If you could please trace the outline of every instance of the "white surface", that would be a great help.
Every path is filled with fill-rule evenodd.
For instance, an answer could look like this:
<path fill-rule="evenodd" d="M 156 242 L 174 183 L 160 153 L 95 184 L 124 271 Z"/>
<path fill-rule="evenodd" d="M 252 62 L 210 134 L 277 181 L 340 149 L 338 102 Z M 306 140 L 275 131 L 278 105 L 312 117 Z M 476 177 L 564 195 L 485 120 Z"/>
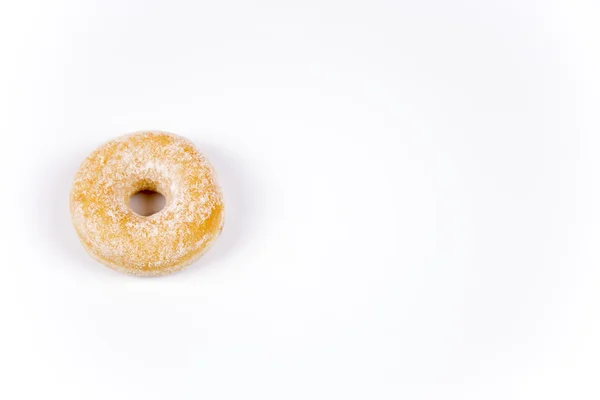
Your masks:
<path fill-rule="evenodd" d="M 528 399 L 598 399 L 600 366 L 600 101 L 600 5 L 592 1 L 472 0 L 374 1 L 37 1 L 4 2 L 0 7 L 0 72 L 2 277 L 0 281 L 0 399 Z M 78 243 L 67 212 L 71 178 L 85 156 L 102 143 L 126 132 L 154 128 L 180 133 L 196 142 L 216 165 L 229 207 L 224 234 L 210 253 L 184 272 L 158 279 L 141 279 L 116 273 L 91 260 Z"/>

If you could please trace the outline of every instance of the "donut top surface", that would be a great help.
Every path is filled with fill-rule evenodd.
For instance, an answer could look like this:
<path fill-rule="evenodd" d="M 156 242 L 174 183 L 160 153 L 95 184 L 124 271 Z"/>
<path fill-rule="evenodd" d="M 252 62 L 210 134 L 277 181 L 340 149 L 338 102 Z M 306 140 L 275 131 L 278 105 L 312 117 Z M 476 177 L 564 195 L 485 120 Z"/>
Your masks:
<path fill-rule="evenodd" d="M 192 262 L 208 248 L 221 231 L 223 222 L 223 199 L 211 165 L 192 143 L 182 137 L 162 132 L 143 132 L 125 136 L 106 143 L 87 157 L 76 174 L 71 192 L 70 205 L 74 226 L 83 244 L 93 257 L 111 268 L 138 275 L 162 275 L 182 268 Z M 143 190 L 150 190 L 162 194 L 166 200 L 165 207 L 159 212 L 147 217 L 136 214 L 129 206 L 129 200 L 132 195 Z"/>

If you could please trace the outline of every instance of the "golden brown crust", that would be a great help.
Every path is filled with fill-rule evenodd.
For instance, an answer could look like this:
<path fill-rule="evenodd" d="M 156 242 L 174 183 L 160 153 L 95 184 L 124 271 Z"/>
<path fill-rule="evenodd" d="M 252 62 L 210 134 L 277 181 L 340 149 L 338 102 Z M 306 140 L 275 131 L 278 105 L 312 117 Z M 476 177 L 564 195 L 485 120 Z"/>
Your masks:
<path fill-rule="evenodd" d="M 224 209 L 222 195 L 211 166 L 201 153 L 188 140 L 172 134 L 154 131 L 136 133 L 116 139 L 100 147 L 87 157 L 76 174 L 70 195 L 70 208 L 74 226 L 84 247 L 95 259 L 116 270 L 142 276 L 164 275 L 179 270 L 199 258 L 210 246 L 222 230 Z M 140 216 L 130 209 L 128 204 L 130 196 L 141 190 L 154 190 L 166 197 L 166 204 L 163 210 L 149 217 Z"/>

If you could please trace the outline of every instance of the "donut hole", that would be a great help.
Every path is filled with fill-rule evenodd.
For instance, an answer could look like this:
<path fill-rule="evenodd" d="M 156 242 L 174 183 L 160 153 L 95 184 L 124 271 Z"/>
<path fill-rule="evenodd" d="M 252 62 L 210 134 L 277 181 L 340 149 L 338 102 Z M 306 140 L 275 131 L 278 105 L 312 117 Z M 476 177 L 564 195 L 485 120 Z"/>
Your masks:
<path fill-rule="evenodd" d="M 166 204 L 166 198 L 160 193 L 153 190 L 142 190 L 135 193 L 130 197 L 129 204 L 132 211 L 141 216 L 147 217 L 155 214 L 163 210 Z"/>

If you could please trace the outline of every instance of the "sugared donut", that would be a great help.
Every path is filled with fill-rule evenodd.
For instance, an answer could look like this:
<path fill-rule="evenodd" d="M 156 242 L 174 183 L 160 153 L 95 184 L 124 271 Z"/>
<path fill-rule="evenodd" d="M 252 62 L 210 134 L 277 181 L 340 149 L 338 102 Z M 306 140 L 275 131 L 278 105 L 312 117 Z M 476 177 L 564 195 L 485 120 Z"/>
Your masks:
<path fill-rule="evenodd" d="M 162 132 L 141 132 L 128 135 L 109 142 L 97 149 L 85 159 L 75 176 L 70 196 L 70 207 L 73 224 L 83 245 L 92 257 L 110 268 L 135 275 L 146 276 L 164 275 L 181 269 L 198 259 L 212 244 L 222 230 L 224 218 L 223 198 L 212 167 L 194 145 L 182 137 Z M 138 192 L 147 190 L 161 193 L 166 199 L 166 206 L 159 212 L 150 216 L 142 216 L 135 213 L 129 206 L 130 197 Z"/>

